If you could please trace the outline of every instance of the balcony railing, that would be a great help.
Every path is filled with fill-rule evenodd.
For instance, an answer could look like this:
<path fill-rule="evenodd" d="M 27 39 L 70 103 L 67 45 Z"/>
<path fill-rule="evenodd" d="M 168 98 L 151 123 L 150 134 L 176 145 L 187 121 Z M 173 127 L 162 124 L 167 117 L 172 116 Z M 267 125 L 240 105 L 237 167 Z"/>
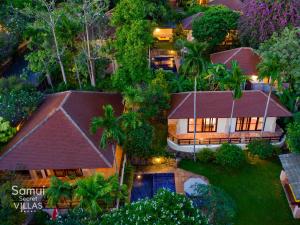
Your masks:
<path fill-rule="evenodd" d="M 238 137 L 218 138 L 209 138 L 199 139 L 195 139 L 195 144 L 198 145 L 206 145 L 221 144 L 225 143 L 240 144 L 247 144 L 253 140 L 261 139 L 266 140 L 267 140 L 271 143 L 277 143 L 281 141 L 283 137 L 283 135 L 279 136 L 263 137 Z M 192 139 L 178 138 L 169 133 L 168 138 L 170 140 L 176 144 L 179 145 L 193 145 L 194 143 L 194 139 Z"/>

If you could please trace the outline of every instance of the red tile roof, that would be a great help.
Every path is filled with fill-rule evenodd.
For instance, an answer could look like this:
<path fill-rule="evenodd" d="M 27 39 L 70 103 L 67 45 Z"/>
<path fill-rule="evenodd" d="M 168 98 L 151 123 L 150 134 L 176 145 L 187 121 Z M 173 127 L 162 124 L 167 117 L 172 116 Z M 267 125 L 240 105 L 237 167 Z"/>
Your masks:
<path fill-rule="evenodd" d="M 105 149 L 99 149 L 99 143 L 102 132 L 100 129 L 95 135 L 90 134 L 89 129 L 90 120 L 95 116 L 99 116 L 103 114 L 102 105 L 110 104 L 115 108 L 116 115 L 120 115 L 123 110 L 122 98 L 120 94 L 109 93 L 74 91 L 68 91 L 47 96 L 46 100 L 39 108 L 29 119 L 18 133 L 9 143 L 5 148 L 3 153 L 0 157 L 0 170 L 47 169 L 95 168 L 103 168 L 112 167 L 114 159 L 113 155 L 112 146 L 109 146 Z"/>
<path fill-rule="evenodd" d="M 239 0 L 214 0 L 210 2 L 207 4 L 212 5 L 222 5 L 227 7 L 233 10 L 238 11 L 242 11 L 243 7 L 244 7 L 244 3 Z"/>
<path fill-rule="evenodd" d="M 237 48 L 230 50 L 220 52 L 216 53 L 210 55 L 211 62 L 217 64 L 215 63 L 220 63 L 224 64 L 229 68 L 231 67 L 231 63 L 234 59 L 235 60 L 237 61 L 240 67 L 246 75 L 258 75 L 257 66 L 260 62 L 260 57 L 256 54 L 252 48 L 240 47 L 242 48 Z"/>
<path fill-rule="evenodd" d="M 196 112 L 198 118 L 230 118 L 233 99 L 232 96 L 232 92 L 228 91 L 218 91 L 214 92 L 197 92 L 196 99 Z M 264 92 L 251 90 L 252 91 L 243 91 L 243 95 L 242 98 L 236 101 L 234 113 L 234 117 L 263 117 L 268 96 Z M 173 119 L 194 118 L 194 107 L 193 109 L 194 93 L 192 92 L 181 93 L 173 94 L 171 100 L 171 108 L 169 111 L 168 119 Z M 287 117 L 291 116 L 291 113 L 276 101 L 274 97 L 272 97 L 270 102 L 269 109 L 267 115 L 269 117 Z"/>

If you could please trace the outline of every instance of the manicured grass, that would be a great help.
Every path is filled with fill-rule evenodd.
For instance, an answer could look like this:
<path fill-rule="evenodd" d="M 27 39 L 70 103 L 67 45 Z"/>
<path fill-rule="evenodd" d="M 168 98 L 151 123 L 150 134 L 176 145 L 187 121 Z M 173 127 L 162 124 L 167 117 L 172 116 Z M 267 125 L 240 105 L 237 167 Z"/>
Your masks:
<path fill-rule="evenodd" d="M 242 169 L 236 170 L 231 170 L 225 169 L 213 164 L 194 163 L 192 160 L 181 160 L 180 167 L 186 170 L 205 176 L 209 179 L 210 183 L 221 188 L 231 195 L 235 201 L 237 206 L 237 210 L 236 225 L 299 225 L 300 221 L 294 220 L 289 207 L 279 179 L 281 168 L 280 162 L 277 160 L 268 161 L 256 160 L 246 165 Z"/>

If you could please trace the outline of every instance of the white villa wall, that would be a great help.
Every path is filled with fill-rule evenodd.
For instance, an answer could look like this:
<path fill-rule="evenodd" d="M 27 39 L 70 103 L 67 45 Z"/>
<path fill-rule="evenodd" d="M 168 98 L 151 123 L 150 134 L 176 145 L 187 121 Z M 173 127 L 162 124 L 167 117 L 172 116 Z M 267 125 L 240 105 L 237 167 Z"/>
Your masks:
<path fill-rule="evenodd" d="M 188 125 L 188 119 L 179 119 L 177 120 L 169 120 L 168 123 L 171 124 L 175 124 L 176 122 L 176 133 L 179 134 L 184 134 L 188 133 L 187 129 Z M 229 128 L 230 118 L 218 118 L 217 131 L 217 133 L 228 133 Z M 275 132 L 276 128 L 276 122 L 277 118 L 275 117 L 268 117 L 266 120 L 265 127 L 264 131 L 269 132 Z M 231 127 L 231 132 L 235 132 L 236 124 L 236 118 L 232 118 Z"/>
<path fill-rule="evenodd" d="M 229 126 L 228 128 L 229 124 L 229 120 L 226 118 L 218 118 L 217 131 L 219 133 L 224 133 L 228 132 Z"/>
<path fill-rule="evenodd" d="M 187 130 L 188 123 L 188 119 L 179 119 L 177 120 L 176 133 L 179 134 L 184 134 L 188 133 Z"/>
<path fill-rule="evenodd" d="M 277 118 L 275 117 L 268 117 L 266 120 L 264 131 L 269 132 L 275 132 L 276 128 L 276 122 Z"/>

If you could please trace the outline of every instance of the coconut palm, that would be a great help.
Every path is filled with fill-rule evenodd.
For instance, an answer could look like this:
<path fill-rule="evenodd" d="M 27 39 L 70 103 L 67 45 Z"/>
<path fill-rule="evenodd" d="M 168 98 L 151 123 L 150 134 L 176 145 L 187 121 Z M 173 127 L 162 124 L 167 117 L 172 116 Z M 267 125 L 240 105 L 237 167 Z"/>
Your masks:
<path fill-rule="evenodd" d="M 233 97 L 231 113 L 229 128 L 229 135 L 231 134 L 231 130 L 232 122 L 234 111 L 236 100 L 240 99 L 241 98 L 243 93 L 242 90 L 241 86 L 246 82 L 246 76 L 244 76 L 237 62 L 238 61 L 232 61 L 231 65 L 231 69 L 229 70 L 228 79 L 226 79 L 224 80 L 225 84 L 225 88 L 226 87 L 231 90 L 232 90 L 232 97 Z"/>
<path fill-rule="evenodd" d="M 207 44 L 205 43 L 192 42 L 187 42 L 185 45 L 186 51 L 184 54 L 183 61 L 183 65 L 181 66 L 182 72 L 186 75 L 193 76 L 194 78 L 194 121 L 196 121 L 196 100 L 197 82 L 197 77 L 202 73 L 206 71 L 207 65 L 207 61 L 205 60 L 205 56 L 207 48 Z M 194 124 L 194 140 L 193 149 L 194 161 L 196 161 L 196 122 Z"/>
<path fill-rule="evenodd" d="M 124 135 L 121 128 L 120 127 L 120 117 L 115 117 L 114 108 L 110 105 L 104 105 L 103 108 L 104 113 L 102 117 L 94 117 L 92 120 L 90 128 L 91 131 L 94 135 L 98 130 L 98 129 L 102 128 L 103 130 L 100 142 L 100 147 L 102 148 L 106 148 L 108 144 L 114 144 L 115 142 L 119 144 L 122 143 L 123 139 L 124 139 Z"/>
<path fill-rule="evenodd" d="M 263 80 L 264 78 L 268 78 L 269 80 L 269 91 L 264 114 L 261 135 L 262 137 L 264 129 L 270 102 L 271 96 L 275 82 L 276 82 L 278 89 L 282 89 L 282 85 L 283 81 L 282 80 L 280 64 L 276 61 L 280 59 L 273 59 L 275 58 L 270 59 L 266 58 L 265 60 L 258 65 L 259 75 L 259 79 Z"/>
<path fill-rule="evenodd" d="M 207 65 L 206 55 L 207 45 L 206 43 L 193 43 L 187 42 L 185 45 L 186 51 L 184 54 L 183 60 L 183 64 L 181 65 L 181 69 L 183 73 L 183 74 L 195 77 L 200 75 L 202 72 L 206 71 Z"/>
<path fill-rule="evenodd" d="M 78 207 L 82 208 L 88 211 L 91 215 L 96 216 L 103 211 L 103 207 L 107 208 L 111 204 L 118 198 L 123 198 L 125 195 L 125 186 L 119 187 L 118 176 L 112 176 L 106 179 L 102 175 L 97 173 L 89 177 L 77 181 L 77 186 L 75 190 L 75 198 L 79 199 L 79 203 Z"/>
<path fill-rule="evenodd" d="M 45 194 L 48 200 L 48 204 L 52 207 L 57 206 L 58 203 L 62 200 L 72 200 L 72 195 L 73 189 L 71 185 L 67 182 L 64 182 L 58 178 L 54 176 L 52 176 L 50 182 L 50 187 L 46 190 Z"/>
<path fill-rule="evenodd" d="M 141 125 L 142 123 L 139 113 L 138 113 L 134 111 L 128 111 L 125 113 L 123 113 L 122 118 L 122 128 L 123 126 L 125 130 L 128 131 L 132 129 L 135 129 Z"/>

